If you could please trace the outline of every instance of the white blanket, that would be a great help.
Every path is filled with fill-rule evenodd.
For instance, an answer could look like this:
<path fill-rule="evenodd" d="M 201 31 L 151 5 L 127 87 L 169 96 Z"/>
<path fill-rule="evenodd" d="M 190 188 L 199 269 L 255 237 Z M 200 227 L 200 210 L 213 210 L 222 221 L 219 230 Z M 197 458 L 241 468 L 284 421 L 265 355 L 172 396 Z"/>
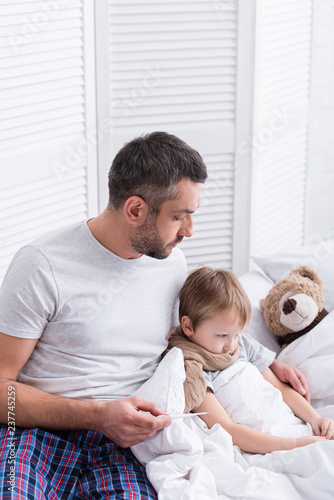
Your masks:
<path fill-rule="evenodd" d="M 294 415 L 292 411 L 283 401 L 281 392 L 266 381 L 256 367 L 248 362 L 237 362 L 218 374 L 214 382 L 215 395 L 235 423 L 243 424 L 255 429 L 278 436 L 285 437 L 297 437 L 314 434 L 310 425 L 305 423 Z"/>
<path fill-rule="evenodd" d="M 171 425 L 143 443 L 132 447 L 134 454 L 146 467 L 148 476 L 158 493 L 159 500 L 220 500 L 224 499 L 271 500 L 313 500 L 317 498 L 324 500 L 332 500 L 334 488 L 334 441 L 319 442 L 308 446 L 288 451 L 280 451 L 264 455 L 241 453 L 238 447 L 232 445 L 231 436 L 217 424 L 212 429 L 208 429 L 199 417 L 174 420 Z M 276 430 L 286 436 L 291 430 L 309 434 L 310 428 L 294 417 L 281 401 L 274 388 L 269 389 L 266 381 L 255 395 L 254 390 L 250 393 L 249 388 L 255 385 L 250 378 L 257 372 L 242 365 L 230 371 L 225 370 L 225 380 L 222 372 L 218 378 L 218 396 L 224 399 L 224 403 L 230 405 L 230 410 L 247 416 L 247 422 L 255 422 L 259 429 L 265 424 L 261 420 L 262 411 L 256 410 L 255 399 L 266 402 L 264 412 L 270 419 L 265 422 L 267 432 Z M 164 358 L 153 377 L 136 393 L 141 397 L 153 401 L 169 414 L 182 413 L 184 406 L 183 384 L 184 376 L 182 352 L 175 348 Z M 231 390 L 233 380 L 239 386 L 247 382 L 242 397 L 236 397 L 236 390 Z"/>
<path fill-rule="evenodd" d="M 295 366 L 300 369 L 307 379 L 311 394 L 311 402 L 313 407 L 323 416 L 333 414 L 334 402 L 334 311 L 332 311 L 312 330 L 289 345 L 279 354 L 278 359 Z"/>

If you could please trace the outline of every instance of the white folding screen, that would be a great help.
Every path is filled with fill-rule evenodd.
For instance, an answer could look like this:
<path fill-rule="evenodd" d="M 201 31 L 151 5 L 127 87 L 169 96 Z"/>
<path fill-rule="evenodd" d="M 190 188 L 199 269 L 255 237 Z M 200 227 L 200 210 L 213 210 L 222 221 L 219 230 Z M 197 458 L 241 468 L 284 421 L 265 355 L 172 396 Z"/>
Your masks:
<path fill-rule="evenodd" d="M 307 158 L 309 144 L 310 96 L 313 46 L 314 0 L 164 0 L 82 0 L 18 1 L 0 0 L 0 47 L 1 173 L 0 196 L 0 280 L 14 252 L 37 235 L 97 214 L 97 197 L 101 211 L 107 203 L 107 174 L 113 157 L 121 146 L 135 136 L 156 130 L 165 130 L 182 138 L 201 153 L 208 166 L 209 178 L 203 188 L 201 205 L 194 218 L 194 236 L 182 243 L 190 269 L 200 264 L 227 267 L 240 274 L 248 269 L 250 253 L 266 253 L 304 243 Z"/>
<path fill-rule="evenodd" d="M 306 189 L 310 96 L 313 14 L 313 0 L 262 0 L 257 2 L 256 26 L 255 64 L 254 122 L 254 134 L 248 145 L 252 154 L 253 174 L 253 187 L 252 250 L 253 254 L 267 254 L 276 250 L 289 249 L 304 244 Z"/>
<path fill-rule="evenodd" d="M 87 131 L 95 129 L 94 51 L 89 54 L 87 47 L 94 46 L 94 33 L 86 20 L 93 21 L 93 3 L 87 0 L 84 5 L 83 0 L 55 0 L 51 2 L 27 1 L 0 1 L 1 40 L 0 59 L 1 68 L 0 81 L 0 107 L 1 111 L 0 140 L 1 177 L 0 192 L 0 282 L 13 255 L 17 249 L 39 235 L 83 219 L 91 212 L 96 212 L 96 178 L 95 139 L 87 143 Z"/>
<path fill-rule="evenodd" d="M 163 130 L 179 136 L 200 152 L 206 162 L 209 172 L 209 179 L 203 188 L 201 205 L 194 217 L 194 236 L 182 244 L 190 269 L 200 264 L 208 264 L 233 268 L 233 238 L 235 163 L 236 107 L 238 35 L 238 2 L 229 0 L 214 2 L 186 0 L 166 2 L 162 0 L 133 1 L 101 0 L 97 6 L 97 24 L 101 25 L 104 18 L 109 17 L 109 31 L 97 31 L 97 79 L 101 90 L 98 94 L 98 122 L 102 131 L 99 149 L 100 173 L 102 179 L 106 179 L 110 160 L 124 143 L 136 136 L 156 130 Z M 100 192 L 102 209 L 107 201 L 106 180 Z M 105 41 L 108 34 L 110 42 L 107 47 Z"/>
<path fill-rule="evenodd" d="M 316 0 L 314 4 L 315 16 L 313 39 L 312 75 L 311 88 L 311 105 L 309 139 L 307 202 L 305 240 L 306 244 L 334 238 L 334 198 L 333 194 L 334 190 L 334 0 Z"/>

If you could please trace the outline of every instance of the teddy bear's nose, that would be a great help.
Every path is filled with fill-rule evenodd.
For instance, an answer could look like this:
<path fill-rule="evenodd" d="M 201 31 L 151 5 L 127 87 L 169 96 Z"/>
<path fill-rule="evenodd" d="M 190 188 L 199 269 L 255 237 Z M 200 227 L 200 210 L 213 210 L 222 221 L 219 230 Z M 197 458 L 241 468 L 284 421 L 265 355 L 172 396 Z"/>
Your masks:
<path fill-rule="evenodd" d="M 292 299 L 288 299 L 284 302 L 283 307 L 282 309 L 284 314 L 287 315 L 294 311 L 296 307 L 297 303 L 295 299 L 291 298 Z"/>

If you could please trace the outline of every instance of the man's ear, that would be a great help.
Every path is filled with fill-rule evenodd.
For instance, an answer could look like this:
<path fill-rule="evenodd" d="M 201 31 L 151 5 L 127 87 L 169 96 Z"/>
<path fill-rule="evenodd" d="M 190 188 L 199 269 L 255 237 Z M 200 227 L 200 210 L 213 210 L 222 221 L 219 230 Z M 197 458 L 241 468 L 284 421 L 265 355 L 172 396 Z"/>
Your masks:
<path fill-rule="evenodd" d="M 130 196 L 126 201 L 124 205 L 124 215 L 128 223 L 140 226 L 145 220 L 148 213 L 148 206 L 146 202 L 142 198 L 138 196 Z"/>
<path fill-rule="evenodd" d="M 181 321 L 181 326 L 183 331 L 185 335 L 189 337 L 193 335 L 194 333 L 194 331 L 191 319 L 187 316 L 182 316 Z"/>

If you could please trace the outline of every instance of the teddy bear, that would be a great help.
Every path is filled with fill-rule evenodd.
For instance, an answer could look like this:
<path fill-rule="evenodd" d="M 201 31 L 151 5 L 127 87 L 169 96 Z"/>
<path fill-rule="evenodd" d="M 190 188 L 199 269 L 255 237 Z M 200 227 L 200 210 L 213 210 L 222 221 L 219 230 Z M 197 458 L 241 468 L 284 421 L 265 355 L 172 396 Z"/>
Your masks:
<path fill-rule="evenodd" d="M 265 321 L 268 327 L 274 335 L 278 337 L 279 344 L 283 348 L 315 327 L 328 313 L 324 307 L 324 297 L 321 279 L 316 271 L 306 265 L 302 265 L 292 270 L 289 275 L 276 283 L 271 289 L 266 297 L 260 301 L 260 308 L 262 309 Z"/>

